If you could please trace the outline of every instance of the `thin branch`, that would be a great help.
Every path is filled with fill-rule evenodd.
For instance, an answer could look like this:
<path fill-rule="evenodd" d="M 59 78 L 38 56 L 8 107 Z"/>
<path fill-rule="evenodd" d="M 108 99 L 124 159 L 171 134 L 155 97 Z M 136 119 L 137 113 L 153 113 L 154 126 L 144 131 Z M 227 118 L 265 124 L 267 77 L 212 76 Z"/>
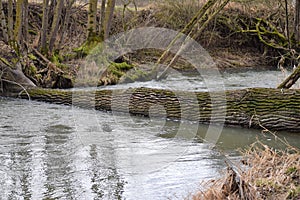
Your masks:
<path fill-rule="evenodd" d="M 31 100 L 29 93 L 28 93 L 26 88 L 22 85 L 14 81 L 6 80 L 8 79 L 2 79 L 1 77 L 1 80 L 9 83 L 14 84 L 22 88 L 22 92 L 21 90 L 18 95 L 19 97 L 23 91 L 25 92 L 28 97 L 28 100 Z"/>

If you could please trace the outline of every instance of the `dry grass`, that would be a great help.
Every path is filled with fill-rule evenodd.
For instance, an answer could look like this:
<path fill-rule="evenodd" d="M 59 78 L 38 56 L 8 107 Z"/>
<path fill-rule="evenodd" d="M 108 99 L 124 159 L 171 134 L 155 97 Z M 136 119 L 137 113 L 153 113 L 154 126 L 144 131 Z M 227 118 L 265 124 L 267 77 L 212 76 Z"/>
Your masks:
<path fill-rule="evenodd" d="M 206 183 L 205 187 L 208 188 L 205 192 L 199 192 L 193 196 L 193 200 L 199 200 L 244 199 L 250 200 L 265 199 L 276 199 L 280 200 L 285 199 L 300 199 L 300 151 L 297 149 L 289 146 L 284 150 L 279 150 L 273 149 L 258 141 L 247 150 L 243 152 L 244 158 L 242 161 L 243 165 L 242 169 L 236 170 L 229 167 L 227 171 L 227 175 L 222 179 Z"/>
<path fill-rule="evenodd" d="M 159 21 L 161 24 L 159 25 L 176 30 L 181 30 L 192 18 L 195 15 L 202 5 L 202 3 L 197 0 L 164 0 L 162 1 L 156 1 L 155 5 L 158 10 L 157 14 L 156 16 Z"/>

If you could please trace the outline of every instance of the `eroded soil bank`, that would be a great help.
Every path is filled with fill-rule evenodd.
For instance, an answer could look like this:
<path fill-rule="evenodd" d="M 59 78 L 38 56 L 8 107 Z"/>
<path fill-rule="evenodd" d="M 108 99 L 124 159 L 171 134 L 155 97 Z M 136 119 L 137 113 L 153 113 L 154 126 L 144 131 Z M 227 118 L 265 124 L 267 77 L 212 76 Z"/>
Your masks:
<path fill-rule="evenodd" d="M 232 69 L 251 68 L 268 69 L 277 67 L 278 61 L 283 61 L 287 66 L 291 66 L 293 57 L 287 55 L 288 59 L 282 60 L 282 54 L 288 53 L 286 37 L 279 32 L 284 29 L 285 24 L 278 21 L 278 17 L 283 15 L 282 9 L 259 6 L 253 7 L 253 9 L 246 9 L 245 4 L 229 3 L 215 18 L 206 28 L 201 36 L 194 38 L 213 58 L 219 69 L 224 70 Z M 0 45 L 1 51 L 1 65 L 15 66 L 19 62 L 23 72 L 36 86 L 51 88 L 69 88 L 74 86 L 74 80 L 77 75 L 78 71 L 82 66 L 82 61 L 85 57 L 80 50 L 81 45 L 86 41 L 86 32 L 87 12 L 86 7 L 80 5 L 72 8 L 68 28 L 64 33 L 60 33 L 58 37 L 63 38 L 54 54 L 48 55 L 44 55 L 37 51 L 37 41 L 39 40 L 42 21 L 40 13 L 42 13 L 42 6 L 39 4 L 29 4 L 29 37 L 25 47 L 13 57 L 11 53 L 13 49 L 8 47 L 6 44 Z M 202 5 L 201 3 L 192 6 L 185 3 L 176 3 L 170 4 L 166 2 L 162 3 L 147 4 L 135 10 L 133 7 L 125 8 L 121 5 L 117 6 L 115 12 L 111 31 L 110 35 L 114 35 L 134 28 L 143 27 L 161 27 L 168 28 L 172 30 L 180 31 L 193 15 Z M 107 72 L 105 77 L 100 77 L 99 85 L 114 84 L 130 69 L 138 69 L 141 64 L 156 62 L 159 57 L 163 52 L 156 50 L 141 50 L 119 58 L 114 62 L 122 65 L 113 64 L 112 70 Z M 191 66 L 181 59 L 174 67 L 178 70 L 191 70 Z M 7 4 L 3 3 L 4 10 L 7 10 Z M 273 16 L 266 15 L 266 13 L 273 13 Z M 0 30 L 0 40 L 3 35 Z M 97 17 L 101 17 L 99 12 Z M 276 42 L 276 46 L 272 44 Z"/>

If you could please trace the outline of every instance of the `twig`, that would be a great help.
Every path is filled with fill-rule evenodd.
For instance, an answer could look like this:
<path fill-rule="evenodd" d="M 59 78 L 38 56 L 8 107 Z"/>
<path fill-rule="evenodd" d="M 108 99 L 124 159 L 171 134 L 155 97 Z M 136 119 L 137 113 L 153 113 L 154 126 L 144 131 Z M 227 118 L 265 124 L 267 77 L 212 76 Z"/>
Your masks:
<path fill-rule="evenodd" d="M 257 122 L 258 124 L 263 130 L 262 132 L 270 133 L 272 135 L 279 141 L 291 149 L 295 150 L 296 152 L 300 152 L 300 149 L 297 148 L 290 145 L 287 141 L 282 139 L 276 135 L 276 133 L 271 131 L 260 123 L 259 118 L 257 118 Z"/>
<path fill-rule="evenodd" d="M 6 80 L 8 79 L 2 79 L 1 77 L 1 80 L 6 82 L 14 84 L 22 88 L 23 90 L 19 92 L 18 96 L 20 96 L 23 91 L 25 91 L 26 95 L 28 96 L 28 100 L 31 100 L 30 96 L 25 87 L 22 85 L 14 81 Z"/>
<path fill-rule="evenodd" d="M 51 61 L 49 60 L 38 51 L 37 49 L 33 48 L 31 49 L 41 58 L 48 64 L 49 63 L 51 63 Z"/>

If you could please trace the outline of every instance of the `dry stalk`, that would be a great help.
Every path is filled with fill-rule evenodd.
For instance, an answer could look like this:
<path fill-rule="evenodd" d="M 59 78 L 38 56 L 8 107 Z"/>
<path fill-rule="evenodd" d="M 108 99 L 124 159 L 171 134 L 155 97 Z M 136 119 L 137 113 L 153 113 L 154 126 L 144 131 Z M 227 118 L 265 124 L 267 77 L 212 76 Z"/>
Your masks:
<path fill-rule="evenodd" d="M 193 196 L 194 200 L 206 200 L 241 199 L 249 200 L 268 199 L 300 199 L 300 150 L 290 145 L 284 140 L 276 136 L 276 134 L 263 127 L 265 132 L 268 132 L 277 137 L 278 141 L 286 145 L 286 149 L 275 149 L 270 147 L 258 140 L 247 149 L 242 152 L 243 156 L 242 163 L 238 173 L 230 167 L 228 167 L 226 176 L 220 179 L 206 183 L 207 190 L 199 192 Z"/>

